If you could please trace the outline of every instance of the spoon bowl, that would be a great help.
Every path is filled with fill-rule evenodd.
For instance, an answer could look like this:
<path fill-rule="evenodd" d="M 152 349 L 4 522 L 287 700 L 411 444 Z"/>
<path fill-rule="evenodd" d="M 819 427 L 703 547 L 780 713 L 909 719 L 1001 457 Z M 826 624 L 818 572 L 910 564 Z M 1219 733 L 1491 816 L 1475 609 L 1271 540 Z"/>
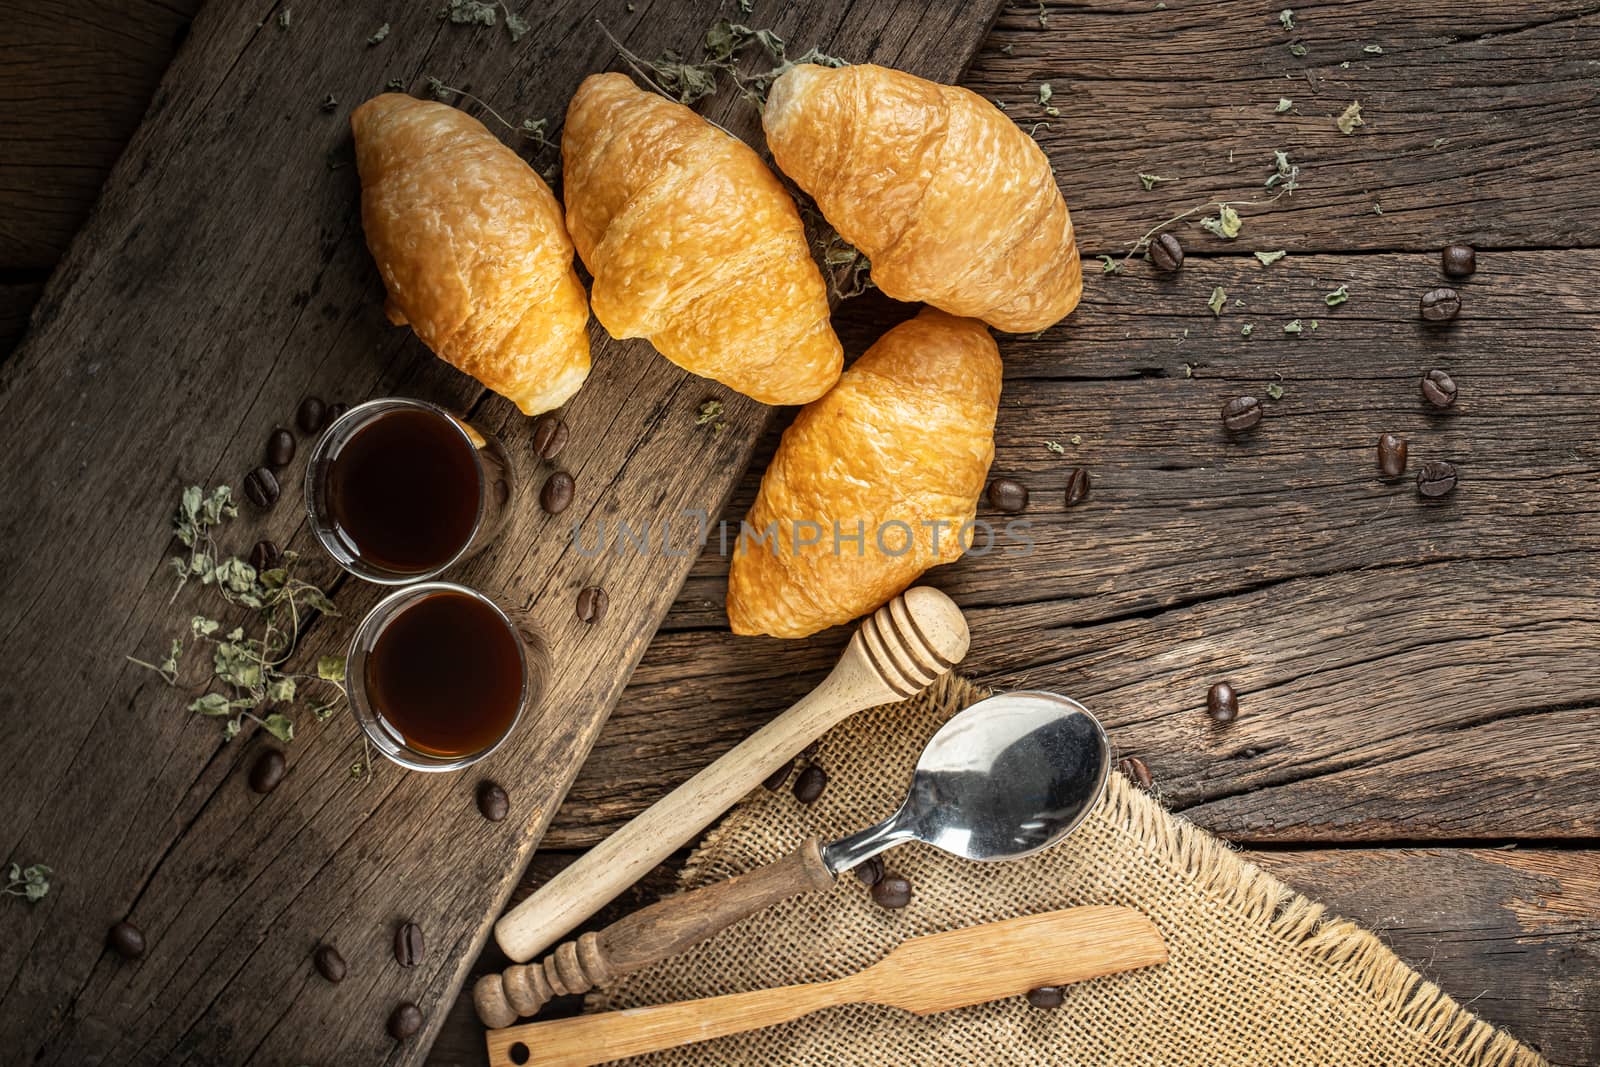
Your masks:
<path fill-rule="evenodd" d="M 916 766 L 908 796 L 898 811 L 884 822 L 829 844 L 823 850 L 823 860 L 836 875 L 905 840 L 920 840 L 959 857 L 980 861 L 1001 861 L 1025 856 L 1050 846 L 1078 827 L 1102 796 L 1111 765 L 1109 740 L 1099 722 L 1078 702 L 1049 692 L 1026 691 L 994 695 L 969 707 L 946 722 L 924 748 Z"/>

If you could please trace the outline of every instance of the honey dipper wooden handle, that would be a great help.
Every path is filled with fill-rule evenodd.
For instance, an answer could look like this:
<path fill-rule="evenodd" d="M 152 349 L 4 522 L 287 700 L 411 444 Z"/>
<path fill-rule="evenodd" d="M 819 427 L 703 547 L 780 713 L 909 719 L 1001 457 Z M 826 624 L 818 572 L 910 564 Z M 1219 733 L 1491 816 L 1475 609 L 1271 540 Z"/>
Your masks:
<path fill-rule="evenodd" d="M 582 922 L 682 846 L 821 734 L 860 710 L 913 696 L 965 657 L 970 637 L 961 611 L 945 594 L 928 587 L 913 587 L 865 619 L 832 672 L 814 691 L 571 864 L 497 922 L 494 937 L 511 959 L 525 962 Z"/>
<path fill-rule="evenodd" d="M 501 974 L 483 976 L 474 987 L 474 1003 L 481 1020 L 493 1028 L 508 1026 L 518 1017 L 533 1014 L 553 996 L 580 993 L 689 949 L 730 925 L 788 897 L 831 886 L 835 880 L 823 861 L 818 840 L 811 837 L 792 853 L 772 863 L 727 880 L 667 898 L 618 920 L 597 934 L 591 932 L 563 944 L 538 964 L 513 966 Z"/>

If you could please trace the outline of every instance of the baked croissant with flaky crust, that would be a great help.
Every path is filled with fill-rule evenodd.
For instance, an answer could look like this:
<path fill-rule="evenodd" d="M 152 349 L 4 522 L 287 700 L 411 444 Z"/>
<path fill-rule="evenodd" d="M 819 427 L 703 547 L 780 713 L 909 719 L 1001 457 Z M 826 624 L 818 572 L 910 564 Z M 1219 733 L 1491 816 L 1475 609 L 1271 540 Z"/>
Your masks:
<path fill-rule="evenodd" d="M 802 637 L 870 612 L 908 587 L 929 567 L 955 560 L 975 537 L 970 525 L 994 453 L 993 434 L 1001 385 L 1001 363 L 997 347 L 982 323 L 929 308 L 885 334 L 845 372 L 831 391 L 802 410 L 784 434 L 741 533 L 731 565 L 727 608 L 733 633 Z"/>
<path fill-rule="evenodd" d="M 590 368 L 587 301 L 573 264 L 573 250 L 556 197 L 533 169 L 473 118 L 449 106 L 387 92 L 359 106 L 350 117 L 362 190 L 362 218 L 367 241 L 386 287 L 388 318 L 397 325 L 409 323 L 420 339 L 440 357 L 533 415 L 560 406 L 582 386 Z"/>
<path fill-rule="evenodd" d="M 929 303 L 953 314 L 980 318 L 1001 330 L 1030 333 L 1052 325 L 1073 310 L 1081 297 L 1081 269 L 1069 214 L 1044 152 L 1010 118 L 975 93 L 870 64 L 834 68 L 802 63 L 773 83 L 762 121 L 777 166 L 813 197 L 826 220 L 870 261 L 872 281 L 892 298 Z"/>
<path fill-rule="evenodd" d="M 567 222 L 578 251 L 593 276 L 592 301 L 595 315 L 614 337 L 645 337 L 672 362 L 768 404 L 802 404 L 822 395 L 838 378 L 843 352 L 830 324 L 827 293 L 792 198 L 754 151 L 683 106 L 638 89 L 625 75 L 611 73 L 586 77 L 569 105 L 562 140 Z"/>

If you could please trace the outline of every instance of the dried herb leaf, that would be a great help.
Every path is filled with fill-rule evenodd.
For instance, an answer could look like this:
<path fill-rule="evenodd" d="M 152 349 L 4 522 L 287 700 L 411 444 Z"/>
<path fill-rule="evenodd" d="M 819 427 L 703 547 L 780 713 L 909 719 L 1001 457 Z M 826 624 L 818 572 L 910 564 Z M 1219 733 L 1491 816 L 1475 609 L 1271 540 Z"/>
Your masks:
<path fill-rule="evenodd" d="M 1282 9 L 1278 15 L 1280 23 L 1285 30 L 1293 30 L 1295 26 L 1294 10 L 1290 9 Z"/>
<path fill-rule="evenodd" d="M 1297 319 L 1284 325 L 1283 329 L 1283 333 L 1297 336 L 1302 334 L 1303 328 L 1301 320 Z"/>
<path fill-rule="evenodd" d="M 293 722 L 285 715 L 274 713 L 266 716 L 261 722 L 262 727 L 280 741 L 287 744 L 293 740 L 295 731 Z"/>
<path fill-rule="evenodd" d="M 1214 316 L 1219 318 L 1227 300 L 1227 293 L 1222 287 L 1215 287 L 1208 302 L 1208 306 L 1212 312 Z"/>
<path fill-rule="evenodd" d="M 1384 55 L 1384 49 L 1379 45 L 1374 44 L 1363 47 L 1363 52 L 1372 55 Z"/>
<path fill-rule="evenodd" d="M 367 42 L 368 46 L 376 46 L 385 40 L 391 32 L 391 25 L 385 22 L 367 38 Z"/>
<path fill-rule="evenodd" d="M 1281 399 L 1284 393 L 1282 386 L 1275 382 L 1268 384 L 1265 391 L 1268 397 L 1275 401 Z"/>
<path fill-rule="evenodd" d="M 516 43 L 529 32 L 530 26 L 527 20 L 507 9 L 505 16 L 505 24 L 512 42 Z"/>
<path fill-rule="evenodd" d="M 1353 134 L 1355 128 L 1366 125 L 1361 115 L 1361 104 L 1357 101 L 1351 103 L 1336 120 L 1336 125 L 1340 132 L 1348 136 Z"/>
<path fill-rule="evenodd" d="M 456 24 L 469 24 L 487 26 L 495 26 L 497 19 L 497 12 L 495 4 L 486 0 L 449 0 L 437 11 L 437 18 Z"/>
<path fill-rule="evenodd" d="M 1349 293 L 1347 285 L 1341 285 L 1335 290 L 1325 294 L 1325 303 L 1331 307 L 1340 305 L 1346 302 L 1349 298 Z"/>
<path fill-rule="evenodd" d="M 4 894 L 22 897 L 29 903 L 35 903 L 49 892 L 49 876 L 52 872 L 50 867 L 40 864 L 34 864 L 24 868 L 13 862 L 7 869 L 7 883 L 3 889 Z"/>
<path fill-rule="evenodd" d="M 1065 454 L 1065 448 L 1055 441 L 1047 441 L 1044 446 L 1053 453 L 1058 454 Z"/>
<path fill-rule="evenodd" d="M 1050 83 L 1044 82 L 1039 85 L 1038 92 L 1038 102 L 1040 106 L 1048 105 L 1053 95 L 1053 90 Z"/>
<path fill-rule="evenodd" d="M 1293 102 L 1291 98 L 1283 97 L 1279 99 L 1274 112 L 1279 114 L 1288 112 L 1293 106 Z"/>
<path fill-rule="evenodd" d="M 320 679 L 333 682 L 341 683 L 345 680 L 346 670 L 346 661 L 343 656 L 325 655 L 320 657 L 317 662 L 317 674 Z"/>
<path fill-rule="evenodd" d="M 1242 229 L 1242 220 L 1234 208 L 1226 204 L 1221 204 L 1218 217 L 1206 217 L 1201 219 L 1200 226 L 1215 235 L 1228 240 L 1234 240 Z"/>
<path fill-rule="evenodd" d="M 277 23 L 280 29 L 286 31 L 291 27 L 292 15 L 290 8 L 285 8 L 278 14 Z"/>
<path fill-rule="evenodd" d="M 1287 254 L 1286 250 L 1279 250 L 1266 252 L 1258 251 L 1253 253 L 1263 266 L 1269 266 L 1285 257 Z"/>
<path fill-rule="evenodd" d="M 1138 174 L 1138 179 L 1144 191 L 1152 191 L 1157 184 L 1176 181 L 1176 178 L 1166 177 L 1142 172 Z"/>
<path fill-rule="evenodd" d="M 1296 57 L 1305 57 L 1308 53 L 1308 48 L 1300 43 L 1296 42 L 1289 45 L 1289 52 Z"/>
<path fill-rule="evenodd" d="M 1102 261 L 1102 274 L 1117 274 L 1121 272 L 1123 264 L 1107 254 L 1096 257 Z"/>
<path fill-rule="evenodd" d="M 1249 323 L 1246 323 L 1241 326 L 1241 335 L 1247 338 L 1251 336 L 1253 332 L 1253 324 Z"/>

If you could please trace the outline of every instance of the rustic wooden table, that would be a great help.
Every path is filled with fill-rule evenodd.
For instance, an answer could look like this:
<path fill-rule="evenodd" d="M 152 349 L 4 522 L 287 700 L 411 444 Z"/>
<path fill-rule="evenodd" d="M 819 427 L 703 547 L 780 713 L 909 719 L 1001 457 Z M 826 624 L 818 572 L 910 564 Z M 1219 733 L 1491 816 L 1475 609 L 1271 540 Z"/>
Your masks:
<path fill-rule="evenodd" d="M 1007 7 L 963 81 L 1030 126 L 1053 159 L 1087 255 L 1115 254 L 1157 222 L 1209 200 L 1261 201 L 1279 149 L 1302 168 L 1294 195 L 1251 209 L 1232 243 L 1180 224 L 1190 259 L 1176 277 L 1156 277 L 1137 260 L 1113 276 L 1091 270 L 1081 310 L 1042 337 L 1003 339 L 1007 368 L 994 469 L 1031 487 L 1038 550 L 1030 559 L 973 558 L 931 576 L 970 612 L 975 638 L 966 669 L 987 684 L 1059 688 L 1097 710 L 1123 752 L 1144 758 L 1172 809 L 1241 845 L 1255 861 L 1376 931 L 1425 975 L 1563 1064 L 1600 1063 L 1600 331 L 1600 4 L 1496 0 L 1424 10 L 1393 0 L 1297 8 L 1292 32 L 1265 5 L 1142 1 Z M 41 0 L 6 16 L 0 89 L 0 350 L 9 349 L 139 118 L 198 1 L 119 0 L 95 9 Z M 844 632 L 794 644 L 731 638 L 721 608 L 725 564 L 711 552 L 695 565 L 522 880 L 523 893 L 815 684 L 843 645 Z M 1435 457 L 1460 466 L 1461 488 L 1436 504 L 1376 475 L 1373 443 L 1386 430 L 1409 440 L 1412 469 Z M 1417 321 L 1417 295 L 1440 283 L 1438 247 L 1455 239 L 1480 249 L 1459 321 L 1439 330 Z M 481 1063 L 481 1034 L 463 997 L 439 1034 L 430 1063 Z M 1282 386 L 1254 435 L 1230 441 L 1216 419 L 1223 399 Z M 870 296 L 845 307 L 840 331 L 856 353 L 903 310 Z M 1442 414 L 1421 402 L 1418 375 L 1446 367 L 1461 385 L 1460 400 Z M 1224 678 L 1240 691 L 1240 720 L 1220 729 L 1204 716 L 1206 687 Z M 725 514 L 736 522 L 750 502 L 777 431 L 768 431 Z M 32 979 L 0 949 L 0 1017 Z M 1064 510 L 1060 491 L 1073 465 L 1092 472 L 1090 499 Z M 630 907 L 670 886 L 671 864 L 618 904 Z M 1359 99 L 1366 124 L 1344 136 L 1334 118 Z M 11 723 L 50 715 L 6 697 Z M 1265 269 L 1249 253 L 1278 249 L 1290 255 Z M 1039 105 L 1039 83 L 1051 83 L 1056 117 Z M 1229 297 L 1219 317 L 1206 304 L 1217 286 Z M 21 833 L 0 825 L 0 845 L 11 850 Z M 1140 173 L 1174 179 L 1142 189 Z M 7 540 L 39 533 L 9 524 Z"/>

